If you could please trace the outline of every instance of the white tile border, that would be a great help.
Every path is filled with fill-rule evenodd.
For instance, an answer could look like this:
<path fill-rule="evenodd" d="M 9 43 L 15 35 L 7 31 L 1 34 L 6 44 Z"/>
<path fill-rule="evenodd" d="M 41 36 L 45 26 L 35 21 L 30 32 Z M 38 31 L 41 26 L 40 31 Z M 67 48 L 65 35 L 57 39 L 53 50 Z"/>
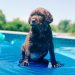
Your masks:
<path fill-rule="evenodd" d="M 58 33 L 53 33 L 54 36 L 52 37 L 59 38 L 67 39 L 71 39 L 75 40 L 75 36 L 71 36 L 66 34 Z"/>
<path fill-rule="evenodd" d="M 12 31 L 0 30 L 0 33 L 5 33 L 14 34 L 18 34 L 27 35 L 29 33 L 25 32 L 24 32 Z"/>
<path fill-rule="evenodd" d="M 72 37 L 65 34 L 65 35 L 59 33 L 55 33 L 53 32 L 54 37 L 53 35 L 53 37 L 57 38 L 70 39 L 74 39 L 75 41 L 75 37 Z M 12 31 L 0 30 L 0 33 L 5 33 L 14 34 L 27 35 L 29 33 L 25 32 Z"/>

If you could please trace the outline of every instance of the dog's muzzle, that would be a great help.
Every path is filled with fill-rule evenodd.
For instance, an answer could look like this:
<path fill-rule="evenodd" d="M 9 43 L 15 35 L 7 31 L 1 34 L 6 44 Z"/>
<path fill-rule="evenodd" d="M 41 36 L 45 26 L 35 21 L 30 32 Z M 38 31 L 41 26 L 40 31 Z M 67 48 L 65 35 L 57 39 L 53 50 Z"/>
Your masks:
<path fill-rule="evenodd" d="M 32 30 L 37 31 L 40 33 L 43 33 L 47 28 L 42 24 L 44 23 L 38 23 L 34 20 L 36 19 L 32 19 L 30 23 L 32 27 Z"/>

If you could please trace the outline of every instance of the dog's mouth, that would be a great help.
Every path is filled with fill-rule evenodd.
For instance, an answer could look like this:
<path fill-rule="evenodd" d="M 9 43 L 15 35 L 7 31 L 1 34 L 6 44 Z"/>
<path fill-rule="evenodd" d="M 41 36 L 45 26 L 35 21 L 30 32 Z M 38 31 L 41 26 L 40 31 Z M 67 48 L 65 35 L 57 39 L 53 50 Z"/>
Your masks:
<path fill-rule="evenodd" d="M 36 33 L 42 33 L 46 31 L 47 31 L 48 27 L 47 25 L 43 25 L 41 22 L 41 24 L 37 24 L 36 26 L 35 22 L 33 25 L 32 23 L 32 31 Z"/>

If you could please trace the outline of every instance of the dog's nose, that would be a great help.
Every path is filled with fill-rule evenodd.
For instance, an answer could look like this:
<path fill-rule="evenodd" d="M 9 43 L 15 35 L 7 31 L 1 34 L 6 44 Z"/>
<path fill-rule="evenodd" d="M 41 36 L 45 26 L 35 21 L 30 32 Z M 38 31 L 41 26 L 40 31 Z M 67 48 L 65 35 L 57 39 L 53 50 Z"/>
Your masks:
<path fill-rule="evenodd" d="M 35 23 L 35 19 L 32 19 L 32 23 Z"/>
<path fill-rule="evenodd" d="M 30 23 L 31 25 L 35 25 L 35 19 L 31 19 Z"/>

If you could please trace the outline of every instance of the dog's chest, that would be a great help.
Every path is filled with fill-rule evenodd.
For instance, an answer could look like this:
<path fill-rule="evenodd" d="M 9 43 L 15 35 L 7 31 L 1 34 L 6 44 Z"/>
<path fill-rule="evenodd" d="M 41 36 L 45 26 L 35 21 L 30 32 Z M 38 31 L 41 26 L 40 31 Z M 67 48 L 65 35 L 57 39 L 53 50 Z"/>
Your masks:
<path fill-rule="evenodd" d="M 45 43 L 48 41 L 48 36 L 45 34 L 41 34 L 39 35 L 35 35 L 37 36 L 32 35 L 30 38 L 30 42 L 32 43 L 36 43 L 40 44 Z"/>

